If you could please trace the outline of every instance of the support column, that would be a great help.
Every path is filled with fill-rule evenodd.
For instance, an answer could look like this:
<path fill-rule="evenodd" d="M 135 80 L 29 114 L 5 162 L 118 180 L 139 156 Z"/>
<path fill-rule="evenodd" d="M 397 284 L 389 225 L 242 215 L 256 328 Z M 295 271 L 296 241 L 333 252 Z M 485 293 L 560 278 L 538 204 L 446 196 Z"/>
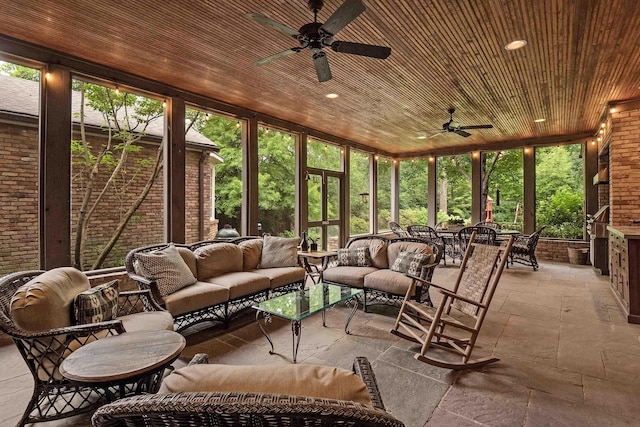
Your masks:
<path fill-rule="evenodd" d="M 168 242 L 185 243 L 185 167 L 186 163 L 185 132 L 185 101 L 175 97 L 168 100 L 165 113 L 167 119 L 164 153 L 164 171 L 165 193 L 164 201 L 165 211 L 165 237 Z"/>
<path fill-rule="evenodd" d="M 55 65 L 50 65 L 43 73 L 41 80 L 42 101 L 40 106 L 39 177 L 39 235 L 40 267 L 47 270 L 58 267 L 71 265 L 71 139 L 72 132 L 71 123 L 71 74 L 68 69 Z"/>
<path fill-rule="evenodd" d="M 524 204 L 523 208 L 524 226 L 523 232 L 526 234 L 530 234 L 535 231 L 536 223 L 535 207 L 536 203 L 536 186 L 535 163 L 535 149 L 532 147 L 525 147 L 523 155 L 524 161 Z"/>
<path fill-rule="evenodd" d="M 258 235 L 258 130 L 258 121 L 254 118 L 250 118 L 245 124 L 242 129 L 242 139 L 243 163 L 242 174 L 243 188 L 242 211 L 242 224 L 241 226 L 243 235 Z"/>
<path fill-rule="evenodd" d="M 342 217 L 341 226 L 341 236 L 340 247 L 343 248 L 350 237 L 350 216 L 351 208 L 350 203 L 351 197 L 350 193 L 351 189 L 350 184 L 350 156 L 351 150 L 346 145 L 341 148 L 341 162 L 343 174 L 341 193 L 341 219 Z"/>
<path fill-rule="evenodd" d="M 428 165 L 428 207 L 428 226 L 435 227 L 437 220 L 437 159 L 430 155 Z"/>
<path fill-rule="evenodd" d="M 307 146 L 308 136 L 305 132 L 296 137 L 295 156 L 295 190 L 296 194 L 295 215 L 295 234 L 302 237 L 302 233 L 308 229 L 308 193 L 307 168 Z"/>
<path fill-rule="evenodd" d="M 377 166 L 378 162 L 377 155 L 370 155 L 369 160 L 369 167 L 370 171 L 369 182 L 369 217 L 370 221 L 369 234 L 377 233 L 378 229 L 378 193 L 377 188 L 378 174 L 378 170 Z"/>
<path fill-rule="evenodd" d="M 392 160 L 391 175 L 391 221 L 398 222 L 399 224 L 399 195 L 400 187 L 399 176 L 399 163 L 397 159 Z M 386 228 L 386 223 L 382 226 Z"/>
<path fill-rule="evenodd" d="M 471 202 L 471 223 L 474 224 L 484 220 L 484 207 L 482 203 L 482 175 L 483 173 L 480 152 L 476 151 L 471 153 L 471 191 L 472 195 Z"/>

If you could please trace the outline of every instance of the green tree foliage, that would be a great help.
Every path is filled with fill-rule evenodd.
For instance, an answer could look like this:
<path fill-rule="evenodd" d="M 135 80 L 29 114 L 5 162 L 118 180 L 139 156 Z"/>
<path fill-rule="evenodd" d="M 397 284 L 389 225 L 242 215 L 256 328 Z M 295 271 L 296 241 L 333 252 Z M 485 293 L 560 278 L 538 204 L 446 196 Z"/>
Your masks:
<path fill-rule="evenodd" d="M 523 153 L 522 149 L 483 153 L 483 159 L 485 174 L 491 174 L 487 177 L 483 203 L 486 207 L 486 196 L 493 198 L 493 217 L 495 222 L 502 224 L 505 228 L 522 230 L 524 193 L 523 181 L 524 177 L 523 168 Z M 497 190 L 500 190 L 500 206 L 497 205 Z M 517 209 L 517 219 L 515 223 L 516 215 Z"/>
<path fill-rule="evenodd" d="M 195 110 L 187 109 L 187 118 L 189 123 L 193 122 L 195 129 L 209 139 L 219 147 L 219 154 L 223 159 L 223 163 L 217 164 L 215 177 L 216 183 L 216 216 L 224 216 L 227 221 L 239 224 L 240 220 L 243 187 L 242 182 L 242 148 L 241 129 L 238 121 L 211 114 L 205 114 Z"/>
<path fill-rule="evenodd" d="M 379 157 L 378 160 L 378 180 L 377 184 L 378 198 L 378 230 L 388 230 L 388 222 L 391 221 L 391 174 L 392 162 L 390 159 Z"/>
<path fill-rule="evenodd" d="M 32 81 L 39 81 L 41 74 L 40 70 L 32 68 L 22 66 L 8 62 L 4 62 L 0 61 L 0 74 L 6 75 Z"/>
<path fill-rule="evenodd" d="M 448 222 L 454 223 L 458 222 L 469 223 L 471 219 L 471 154 L 451 156 L 445 156 L 438 158 L 437 165 L 438 191 L 438 211 L 441 211 L 448 216 Z M 446 210 L 443 205 L 446 197 Z"/>
<path fill-rule="evenodd" d="M 547 225 L 542 235 L 550 237 L 579 239 L 583 237 L 583 229 L 585 218 L 584 209 L 583 166 L 581 156 L 582 144 L 557 147 L 536 148 L 536 209 L 537 227 Z"/>
<path fill-rule="evenodd" d="M 365 193 L 369 194 L 369 161 L 370 155 L 357 151 L 350 152 L 350 191 L 349 195 L 350 201 L 350 231 L 351 235 L 365 234 L 369 233 L 369 207 L 370 197 L 366 196 L 366 202 L 360 194 Z"/>
<path fill-rule="evenodd" d="M 405 160 L 399 162 L 399 220 L 400 224 L 407 226 L 413 224 L 427 224 L 428 220 L 427 201 L 428 165 L 428 159 L 422 158 L 423 159 Z"/>

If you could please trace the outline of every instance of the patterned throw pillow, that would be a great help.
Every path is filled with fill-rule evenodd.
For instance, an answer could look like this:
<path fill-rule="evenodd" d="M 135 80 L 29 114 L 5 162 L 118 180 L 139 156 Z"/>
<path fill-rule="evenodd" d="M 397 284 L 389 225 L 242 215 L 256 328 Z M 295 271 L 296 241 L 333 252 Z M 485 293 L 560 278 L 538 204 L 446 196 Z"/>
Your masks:
<path fill-rule="evenodd" d="M 372 265 L 371 255 L 368 247 L 359 247 L 355 248 L 339 249 L 337 257 L 339 266 L 347 266 L 368 267 Z"/>
<path fill-rule="evenodd" d="M 74 306 L 75 320 L 78 325 L 112 320 L 117 317 L 119 288 L 117 279 L 110 282 L 99 285 L 91 289 L 82 292 L 75 296 L 74 301 Z"/>
<path fill-rule="evenodd" d="M 422 267 L 428 265 L 432 259 L 432 254 L 411 252 L 407 251 L 400 251 L 391 268 L 392 271 L 394 271 L 415 276 L 420 276 L 422 269 Z"/>
<path fill-rule="evenodd" d="M 165 248 L 147 253 L 140 252 L 136 254 L 137 265 L 136 269 L 143 276 L 149 279 L 156 281 L 160 295 L 164 297 L 196 282 L 196 280 L 188 266 L 181 256 L 177 248 L 172 243 Z"/>

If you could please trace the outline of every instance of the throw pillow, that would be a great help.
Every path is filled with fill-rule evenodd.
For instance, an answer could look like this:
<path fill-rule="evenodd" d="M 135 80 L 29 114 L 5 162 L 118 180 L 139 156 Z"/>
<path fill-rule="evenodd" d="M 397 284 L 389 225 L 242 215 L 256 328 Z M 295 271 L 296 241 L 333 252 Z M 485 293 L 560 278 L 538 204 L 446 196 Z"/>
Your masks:
<path fill-rule="evenodd" d="M 420 276 L 423 267 L 427 265 L 431 262 L 432 254 L 405 251 L 401 251 L 398 255 L 391 268 L 392 271 L 394 271 L 415 276 Z"/>
<path fill-rule="evenodd" d="M 136 253 L 136 258 L 141 275 L 149 279 L 156 281 L 160 295 L 164 297 L 173 293 L 180 289 L 195 283 L 196 279 L 176 247 L 172 243 L 165 248 L 147 253 Z"/>
<path fill-rule="evenodd" d="M 297 255 L 297 247 L 300 241 L 300 237 L 290 238 L 285 238 L 269 236 L 264 236 L 260 267 L 261 268 L 293 267 L 298 264 Z"/>
<path fill-rule="evenodd" d="M 76 324 L 83 324 L 94 323 L 111 320 L 117 318 L 118 304 L 118 295 L 119 291 L 117 279 L 113 281 L 99 285 L 91 289 L 82 292 L 75 296 L 74 301 L 74 311 Z"/>
<path fill-rule="evenodd" d="M 368 247 L 358 247 L 354 248 L 338 249 L 337 253 L 338 265 L 341 266 L 348 266 L 367 267 L 371 266 L 371 258 L 370 251 Z"/>

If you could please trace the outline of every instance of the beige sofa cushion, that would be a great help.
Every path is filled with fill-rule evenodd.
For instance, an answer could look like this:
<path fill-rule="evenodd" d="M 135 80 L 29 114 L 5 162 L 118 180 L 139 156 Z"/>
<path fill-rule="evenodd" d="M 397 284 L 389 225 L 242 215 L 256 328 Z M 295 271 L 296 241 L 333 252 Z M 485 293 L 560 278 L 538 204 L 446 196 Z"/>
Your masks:
<path fill-rule="evenodd" d="M 197 267 L 195 255 L 191 249 L 183 247 L 177 247 L 178 252 L 185 262 L 189 268 L 194 277 L 197 277 Z"/>
<path fill-rule="evenodd" d="M 150 311 L 148 312 L 144 312 L 134 313 L 117 318 L 122 321 L 124 327 L 127 332 L 161 330 L 167 330 L 174 331 L 174 324 L 172 315 L 167 311 Z"/>
<path fill-rule="evenodd" d="M 270 280 L 268 277 L 251 272 L 232 272 L 208 279 L 207 280 L 208 283 L 212 283 L 228 289 L 229 295 L 229 299 L 235 299 L 244 296 L 250 295 L 270 288 Z"/>
<path fill-rule="evenodd" d="M 198 280 L 203 281 L 207 279 L 215 277 L 231 272 L 241 272 L 243 269 L 243 255 L 242 251 L 236 244 L 230 243 L 215 243 L 213 244 L 197 248 L 194 252 L 197 262 Z"/>
<path fill-rule="evenodd" d="M 304 396 L 333 399 L 355 402 L 373 407 L 367 387 L 358 376 L 347 370 L 326 366 L 304 365 L 283 365 L 249 366 L 213 365 L 194 365 L 185 367 L 175 371 L 163 380 L 158 394 L 165 394 L 181 392 L 238 392 L 280 394 Z"/>
<path fill-rule="evenodd" d="M 365 276 L 379 270 L 374 267 L 359 267 L 340 266 L 326 269 L 323 273 L 323 279 L 326 281 L 338 283 L 353 287 L 362 288 L 364 287 L 364 280 Z"/>
<path fill-rule="evenodd" d="M 229 298 L 229 292 L 228 288 L 205 282 L 198 281 L 194 284 L 165 297 L 165 308 L 174 316 L 226 302 Z"/>
<path fill-rule="evenodd" d="M 392 267 L 396 259 L 401 251 L 421 253 L 433 254 L 432 250 L 427 244 L 415 242 L 394 242 L 389 245 L 387 252 L 388 258 L 388 265 Z M 429 262 L 429 263 L 433 263 L 433 256 Z"/>
<path fill-rule="evenodd" d="M 303 282 L 305 275 L 305 269 L 301 267 L 282 267 L 280 268 L 272 268 L 251 270 L 252 273 L 268 277 L 270 280 L 270 288 L 273 289 L 283 285 L 290 284 L 296 282 Z"/>
<path fill-rule="evenodd" d="M 364 279 L 364 287 L 368 289 L 373 289 L 397 295 L 404 296 L 411 285 L 412 280 L 403 274 L 401 273 L 392 271 L 388 269 L 382 269 L 368 275 Z"/>
<path fill-rule="evenodd" d="M 252 239 L 250 240 L 246 240 L 238 243 L 238 247 L 242 250 L 243 258 L 243 271 L 250 271 L 258 268 L 261 259 L 262 249 L 263 242 L 262 239 Z"/>
<path fill-rule="evenodd" d="M 297 247 L 300 242 L 300 237 L 286 238 L 270 236 L 264 236 L 263 241 L 262 253 L 259 268 L 292 267 L 298 265 L 297 256 Z"/>
<path fill-rule="evenodd" d="M 388 268 L 389 264 L 387 254 L 387 246 L 386 242 L 378 239 L 363 239 L 354 241 L 349 245 L 349 249 L 363 247 L 368 247 L 370 253 L 372 266 L 378 268 Z"/>
<path fill-rule="evenodd" d="M 74 298 L 77 294 L 90 288 L 89 280 L 85 274 L 73 267 L 62 267 L 47 271 L 19 288 L 11 299 L 10 307 L 11 317 L 18 327 L 27 331 L 38 332 L 72 325 L 72 307 Z"/>

